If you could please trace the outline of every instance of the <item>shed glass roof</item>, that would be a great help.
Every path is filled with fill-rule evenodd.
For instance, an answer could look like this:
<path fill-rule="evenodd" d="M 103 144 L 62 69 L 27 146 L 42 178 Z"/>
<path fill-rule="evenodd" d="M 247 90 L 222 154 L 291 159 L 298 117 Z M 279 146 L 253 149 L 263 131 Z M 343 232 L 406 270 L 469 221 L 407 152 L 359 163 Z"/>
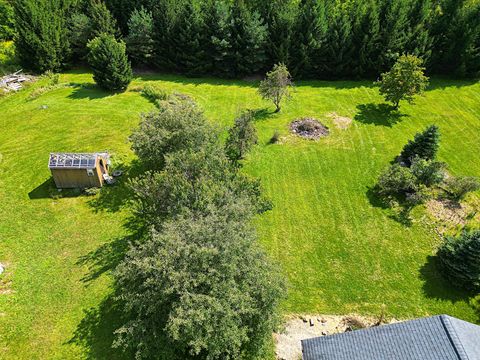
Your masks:
<path fill-rule="evenodd" d="M 102 154 L 96 153 L 51 153 L 49 160 L 49 168 L 52 169 L 60 168 L 83 169 L 88 169 L 95 168 L 96 161 L 99 156 L 102 156 Z"/>

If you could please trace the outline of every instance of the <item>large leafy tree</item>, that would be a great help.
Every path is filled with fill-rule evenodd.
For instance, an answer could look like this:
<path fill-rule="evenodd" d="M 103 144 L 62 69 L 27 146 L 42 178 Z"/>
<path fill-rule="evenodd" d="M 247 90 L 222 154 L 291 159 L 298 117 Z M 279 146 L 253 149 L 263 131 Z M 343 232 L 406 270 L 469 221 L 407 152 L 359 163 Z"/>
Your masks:
<path fill-rule="evenodd" d="M 68 59 L 70 50 L 68 39 L 67 15 L 70 4 L 70 0 L 18 0 L 14 2 L 15 24 L 16 32 L 15 41 L 15 45 L 18 57 L 21 63 L 24 68 L 38 72 L 44 72 L 48 70 L 57 71 L 64 67 Z"/>
<path fill-rule="evenodd" d="M 380 94 L 384 95 L 386 100 L 392 102 L 395 108 L 398 109 L 400 101 L 403 99 L 413 104 L 414 96 L 423 93 L 428 84 L 428 78 L 424 74 L 425 69 L 422 65 L 422 60 L 414 55 L 402 55 L 393 66 L 390 71 L 382 74 L 378 83 L 380 86 Z"/>
<path fill-rule="evenodd" d="M 444 243 L 440 248 L 438 252 L 438 256 L 443 273 L 451 282 L 457 286 L 472 290 L 480 290 L 480 230 L 470 232 L 466 232 L 457 237 L 447 237 Z"/>
<path fill-rule="evenodd" d="M 174 101 L 161 103 L 159 110 L 143 115 L 139 125 L 134 131 L 130 137 L 132 144 L 132 148 L 141 161 L 145 163 L 149 169 L 158 170 L 164 167 L 166 155 L 182 150 L 189 149 L 196 151 L 216 141 L 216 131 L 206 120 L 202 112 L 195 103 L 188 101 Z"/>
<path fill-rule="evenodd" d="M 147 241 L 131 249 L 115 273 L 120 298 L 124 303 L 132 319 L 117 331 L 117 346 L 134 349 L 137 359 L 149 359 L 155 357 L 162 350 L 169 347 L 179 358 L 214 359 L 239 359 L 261 353 L 278 323 L 278 306 L 284 292 L 284 286 L 277 269 L 271 265 L 266 257 L 256 244 L 256 237 L 251 225 L 244 220 L 249 217 L 248 204 L 227 195 L 224 199 L 224 205 L 219 208 L 211 208 L 205 213 L 187 212 L 174 220 L 165 222 L 161 232 L 152 232 Z"/>
<path fill-rule="evenodd" d="M 92 69 L 95 82 L 101 87 L 107 90 L 122 91 L 126 89 L 132 78 L 132 70 L 126 54 L 126 47 L 124 43 L 116 40 L 113 35 L 103 34 L 88 42 L 88 62 Z"/>

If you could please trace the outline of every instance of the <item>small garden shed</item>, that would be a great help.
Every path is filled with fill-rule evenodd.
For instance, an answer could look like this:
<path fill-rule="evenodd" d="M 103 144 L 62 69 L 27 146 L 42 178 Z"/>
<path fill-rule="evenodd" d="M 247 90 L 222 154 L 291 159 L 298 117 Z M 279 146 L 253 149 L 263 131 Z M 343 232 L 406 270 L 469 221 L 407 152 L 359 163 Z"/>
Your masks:
<path fill-rule="evenodd" d="M 51 153 L 48 165 L 57 188 L 78 188 L 101 187 L 108 178 L 109 157 L 108 153 Z"/>

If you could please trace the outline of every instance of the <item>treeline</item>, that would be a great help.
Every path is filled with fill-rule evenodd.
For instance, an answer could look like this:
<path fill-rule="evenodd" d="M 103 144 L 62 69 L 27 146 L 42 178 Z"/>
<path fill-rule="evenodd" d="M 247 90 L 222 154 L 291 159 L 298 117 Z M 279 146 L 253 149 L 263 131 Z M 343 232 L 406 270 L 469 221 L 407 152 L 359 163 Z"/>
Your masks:
<path fill-rule="evenodd" d="M 285 63 L 296 78 L 335 78 L 372 77 L 389 68 L 400 54 L 409 52 L 422 58 L 429 73 L 470 76 L 480 73 L 480 1 L 476 0 L 211 0 L 106 0 L 105 4 L 98 0 L 14 0 L 18 51 L 26 65 L 35 68 L 28 46 L 35 42 L 22 40 L 38 37 L 44 42 L 53 42 L 49 49 L 62 54 L 56 63 L 63 66 L 80 62 L 85 51 L 85 43 L 100 31 L 108 31 L 126 42 L 133 65 L 155 67 L 162 71 L 176 72 L 191 75 L 209 74 L 225 77 L 241 77 L 265 71 L 277 63 Z M 39 50 L 36 59 L 41 63 L 52 63 L 38 58 L 46 55 Z M 69 7 L 70 18 L 63 16 L 65 7 Z"/>

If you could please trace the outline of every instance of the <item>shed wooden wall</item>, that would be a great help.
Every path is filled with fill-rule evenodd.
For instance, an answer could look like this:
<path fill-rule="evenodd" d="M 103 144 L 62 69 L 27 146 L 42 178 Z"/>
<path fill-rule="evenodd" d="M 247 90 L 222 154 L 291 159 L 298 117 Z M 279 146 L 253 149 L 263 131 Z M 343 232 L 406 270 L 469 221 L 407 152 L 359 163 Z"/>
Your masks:
<path fill-rule="evenodd" d="M 103 183 L 103 179 L 101 177 L 100 171 L 97 166 L 94 170 L 93 168 L 94 176 L 88 176 L 86 169 L 50 169 L 57 188 L 82 188 L 97 187 L 101 187 Z"/>

